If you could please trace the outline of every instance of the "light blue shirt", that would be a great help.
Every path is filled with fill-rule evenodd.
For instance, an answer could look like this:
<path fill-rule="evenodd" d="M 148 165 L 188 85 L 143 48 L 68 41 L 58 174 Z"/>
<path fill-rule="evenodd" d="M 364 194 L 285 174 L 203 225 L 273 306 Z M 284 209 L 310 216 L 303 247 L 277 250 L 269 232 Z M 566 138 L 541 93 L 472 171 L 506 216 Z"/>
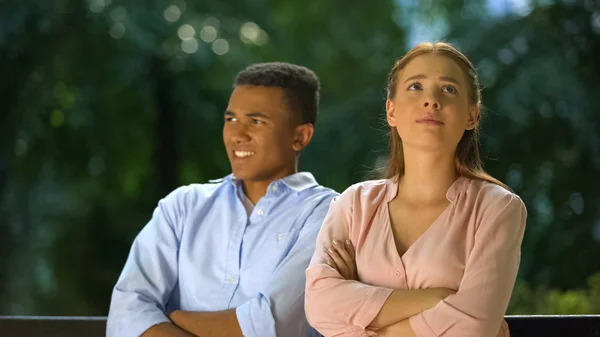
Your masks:
<path fill-rule="evenodd" d="M 243 196 L 241 181 L 230 175 L 211 184 L 194 184 L 178 188 L 160 201 L 151 219 L 135 239 L 124 268 L 113 291 L 107 325 L 107 337 L 130 337 L 139 336 L 153 325 L 169 321 L 168 314 L 177 309 L 189 311 L 217 311 L 235 308 L 241 329 L 245 337 L 289 337 L 312 336 L 318 334 L 307 323 L 304 311 L 305 271 L 314 252 L 316 238 L 329 207 L 330 202 L 338 193 L 318 184 L 310 173 L 298 173 L 270 183 L 265 196 L 259 200 L 249 217 L 241 200 Z"/>

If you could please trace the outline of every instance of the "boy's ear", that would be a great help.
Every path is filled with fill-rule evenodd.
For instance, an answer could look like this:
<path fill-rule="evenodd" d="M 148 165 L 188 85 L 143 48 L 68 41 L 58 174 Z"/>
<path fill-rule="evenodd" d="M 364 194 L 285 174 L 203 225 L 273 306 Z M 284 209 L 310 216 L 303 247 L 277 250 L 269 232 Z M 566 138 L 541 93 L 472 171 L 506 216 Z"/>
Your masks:
<path fill-rule="evenodd" d="M 305 148 L 308 145 L 312 138 L 314 133 L 314 125 L 309 123 L 296 126 L 294 132 L 294 138 L 293 147 L 294 151 L 298 152 Z"/>

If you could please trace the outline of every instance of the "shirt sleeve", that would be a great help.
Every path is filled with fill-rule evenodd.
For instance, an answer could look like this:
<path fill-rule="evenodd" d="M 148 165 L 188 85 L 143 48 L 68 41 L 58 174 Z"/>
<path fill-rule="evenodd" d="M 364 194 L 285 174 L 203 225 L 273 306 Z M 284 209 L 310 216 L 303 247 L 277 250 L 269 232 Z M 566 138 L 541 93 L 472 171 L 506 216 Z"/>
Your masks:
<path fill-rule="evenodd" d="M 123 270 L 113 290 L 107 323 L 107 337 L 139 336 L 154 325 L 170 321 L 166 314 L 166 304 L 177 281 L 178 269 L 177 253 L 179 245 L 179 238 L 177 225 L 184 215 L 184 207 L 180 207 L 180 194 L 182 187 L 161 200 L 154 211 L 151 219 L 136 237 L 133 244 Z"/>
<path fill-rule="evenodd" d="M 334 269 L 328 266 L 324 261 L 327 256 L 326 249 L 331 246 L 332 240 L 345 240 L 350 238 L 350 227 L 352 223 L 353 201 L 357 192 L 354 187 L 350 187 L 339 197 L 332 201 L 326 218 L 317 239 L 316 248 L 309 267 L 306 271 L 306 298 L 305 309 L 308 322 L 324 336 L 376 336 L 375 332 L 367 328 L 381 309 L 393 289 L 372 286 L 353 280 L 346 280 Z"/>
<path fill-rule="evenodd" d="M 236 314 L 244 336 L 249 337 L 304 336 L 312 336 L 317 334 L 309 325 L 304 314 L 304 299 L 305 277 L 304 273 L 314 252 L 316 238 L 326 215 L 329 203 L 335 194 L 331 194 L 317 205 L 308 217 L 298 235 L 297 241 L 287 255 L 277 267 L 272 275 L 271 279 L 255 297 L 237 307 Z"/>
<path fill-rule="evenodd" d="M 434 307 L 408 319 L 417 337 L 452 336 L 462 336 L 493 337 L 499 334 L 505 313 L 512 293 L 520 262 L 520 249 L 524 234 L 526 219 L 526 209 L 520 198 L 513 194 L 506 193 L 500 200 L 494 200 L 482 214 L 475 236 L 474 245 L 467 260 L 464 274 L 456 294 L 448 296 Z"/>

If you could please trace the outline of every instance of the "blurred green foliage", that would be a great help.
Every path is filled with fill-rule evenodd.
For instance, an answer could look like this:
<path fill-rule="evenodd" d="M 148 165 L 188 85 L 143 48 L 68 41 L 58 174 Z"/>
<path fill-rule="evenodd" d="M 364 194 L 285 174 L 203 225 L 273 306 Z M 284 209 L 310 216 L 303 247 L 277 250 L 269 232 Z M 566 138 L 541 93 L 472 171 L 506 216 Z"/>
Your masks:
<path fill-rule="evenodd" d="M 229 174 L 229 165 L 221 141 L 222 116 L 235 74 L 249 63 L 278 60 L 303 64 L 315 70 L 322 81 L 322 102 L 314 139 L 301 158 L 301 169 L 313 172 L 321 183 L 339 190 L 367 177 L 386 156 L 383 86 L 392 63 L 420 39 L 444 39 L 456 44 L 477 65 L 483 85 L 487 115 L 483 128 L 487 170 L 508 184 L 525 200 L 529 213 L 520 272 L 509 313 L 599 313 L 600 229 L 600 109 L 596 101 L 600 88 L 600 3 L 586 0 L 490 1 L 327 0 L 309 1 L 238 0 L 205 1 L 109 0 L 0 1 L 0 275 L 0 314 L 79 315 L 106 315 L 112 287 L 121 270 L 133 238 L 149 218 L 158 200 L 178 185 L 204 181 Z"/>
<path fill-rule="evenodd" d="M 596 314 L 600 313 L 600 272 L 588 277 L 587 286 L 580 289 L 569 290 L 563 291 L 555 289 L 549 289 L 545 286 L 531 287 L 523 280 L 518 280 L 515 286 L 508 310 L 508 314 L 515 315 L 526 315 L 537 314 L 541 315 L 558 314 L 566 315 L 573 314 Z"/>

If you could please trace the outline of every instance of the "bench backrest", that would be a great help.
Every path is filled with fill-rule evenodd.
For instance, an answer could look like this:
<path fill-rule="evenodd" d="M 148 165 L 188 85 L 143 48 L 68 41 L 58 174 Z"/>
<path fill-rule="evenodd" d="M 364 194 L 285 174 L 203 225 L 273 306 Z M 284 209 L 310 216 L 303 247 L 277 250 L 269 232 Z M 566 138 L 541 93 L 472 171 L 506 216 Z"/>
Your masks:
<path fill-rule="evenodd" d="M 57 317 L 35 316 L 0 316 L 0 336 L 5 337 L 77 337 L 81 336 L 92 337 L 105 337 L 106 317 Z M 585 315 L 581 316 L 506 316 L 510 329 L 511 337 L 600 337 L 600 315 Z"/>

